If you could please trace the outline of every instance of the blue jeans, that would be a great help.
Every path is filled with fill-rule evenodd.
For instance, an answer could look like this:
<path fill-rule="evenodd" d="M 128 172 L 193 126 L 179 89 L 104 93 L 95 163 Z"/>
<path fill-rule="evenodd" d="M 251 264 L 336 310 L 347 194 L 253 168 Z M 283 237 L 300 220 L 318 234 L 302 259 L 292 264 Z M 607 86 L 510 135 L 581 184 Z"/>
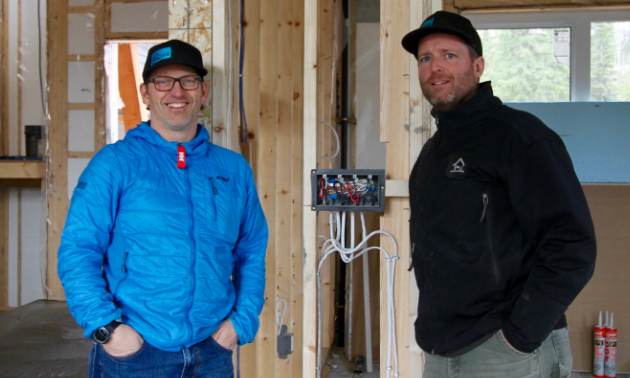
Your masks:
<path fill-rule="evenodd" d="M 96 378 L 198 378 L 233 378 L 232 351 L 221 346 L 214 339 L 210 338 L 188 348 L 183 348 L 178 352 L 165 352 L 157 349 L 145 342 L 139 350 L 127 356 L 115 357 L 108 355 L 100 344 L 94 342 L 89 361 L 89 378 Z"/>
<path fill-rule="evenodd" d="M 518 351 L 511 346 L 504 337 L 501 331 L 496 332 L 489 340 L 471 351 L 457 357 L 446 357 L 425 353 L 425 362 L 423 378 L 569 378 L 571 373 L 572 361 L 567 328 L 563 328 L 552 332 L 537 350 L 530 354 Z"/>

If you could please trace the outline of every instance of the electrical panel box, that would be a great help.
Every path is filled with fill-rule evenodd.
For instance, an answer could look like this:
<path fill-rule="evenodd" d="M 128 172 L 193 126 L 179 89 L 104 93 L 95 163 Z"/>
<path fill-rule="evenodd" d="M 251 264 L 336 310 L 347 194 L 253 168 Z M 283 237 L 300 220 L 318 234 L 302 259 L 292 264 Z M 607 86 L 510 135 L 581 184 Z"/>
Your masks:
<path fill-rule="evenodd" d="M 311 171 L 312 211 L 357 211 L 384 212 L 385 186 L 385 170 L 379 170 L 357 169 L 353 170 L 339 169 L 320 169 Z"/>

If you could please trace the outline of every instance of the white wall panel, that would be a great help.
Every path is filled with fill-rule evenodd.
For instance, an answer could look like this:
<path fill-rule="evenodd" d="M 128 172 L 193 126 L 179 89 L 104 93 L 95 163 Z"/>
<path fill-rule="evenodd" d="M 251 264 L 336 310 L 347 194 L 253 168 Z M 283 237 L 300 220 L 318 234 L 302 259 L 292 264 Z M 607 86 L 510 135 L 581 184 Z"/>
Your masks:
<path fill-rule="evenodd" d="M 68 103 L 93 103 L 95 98 L 95 77 L 94 79 L 95 66 L 94 62 L 68 62 Z"/>
<path fill-rule="evenodd" d="M 9 235 L 8 245 L 9 251 L 9 257 L 8 292 L 8 307 L 17 307 L 19 303 L 18 298 L 18 258 L 19 260 L 18 253 L 19 248 L 18 244 L 18 194 L 17 189 L 9 189 L 9 223 L 8 227 Z"/>
<path fill-rule="evenodd" d="M 78 182 L 79 177 L 88 164 L 91 159 L 85 158 L 68 158 L 68 198 L 70 199 L 72 198 L 72 194 Z"/>
<path fill-rule="evenodd" d="M 95 17 L 95 13 L 72 13 L 68 15 L 68 54 L 95 54 L 95 46 L 94 33 Z"/>
<path fill-rule="evenodd" d="M 125 3 L 111 3 L 111 32 L 147 32 L 168 31 L 168 22 L 169 10 L 167 1 L 153 1 L 151 2 Z"/>
<path fill-rule="evenodd" d="M 90 152 L 94 151 L 95 137 L 95 115 L 94 110 L 70 110 L 68 116 L 68 151 L 83 151 Z"/>
<path fill-rule="evenodd" d="M 21 200 L 21 267 L 22 271 L 21 278 L 21 306 L 40 299 L 44 299 L 44 291 L 42 281 L 43 273 L 45 270 L 45 254 L 46 238 L 44 225 L 45 223 L 45 194 L 39 189 L 22 189 Z"/>

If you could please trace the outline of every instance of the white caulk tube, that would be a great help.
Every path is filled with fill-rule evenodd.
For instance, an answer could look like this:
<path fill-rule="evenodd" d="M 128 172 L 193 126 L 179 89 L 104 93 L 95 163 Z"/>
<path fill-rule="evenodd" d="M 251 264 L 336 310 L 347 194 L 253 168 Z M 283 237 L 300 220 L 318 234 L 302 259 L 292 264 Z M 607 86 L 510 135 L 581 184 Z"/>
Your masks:
<path fill-rule="evenodd" d="M 593 378 L 604 378 L 605 358 L 605 345 L 606 331 L 602 322 L 602 313 L 600 310 L 599 317 L 599 321 L 598 325 L 594 329 L 594 349 L 593 372 Z"/>
<path fill-rule="evenodd" d="M 617 330 L 614 326 L 614 314 L 611 314 L 610 325 L 606 330 L 605 353 L 605 378 L 612 378 L 616 377 L 616 356 L 617 334 Z"/>

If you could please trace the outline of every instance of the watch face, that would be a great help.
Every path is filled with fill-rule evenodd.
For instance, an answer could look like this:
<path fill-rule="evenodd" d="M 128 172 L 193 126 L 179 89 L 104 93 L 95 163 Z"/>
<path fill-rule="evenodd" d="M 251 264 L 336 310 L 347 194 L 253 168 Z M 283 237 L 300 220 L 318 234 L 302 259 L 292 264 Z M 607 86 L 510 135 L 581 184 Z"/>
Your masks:
<path fill-rule="evenodd" d="M 99 327 L 94 333 L 94 340 L 100 343 L 104 343 L 108 341 L 110 336 L 110 333 L 107 328 L 103 327 Z"/>

